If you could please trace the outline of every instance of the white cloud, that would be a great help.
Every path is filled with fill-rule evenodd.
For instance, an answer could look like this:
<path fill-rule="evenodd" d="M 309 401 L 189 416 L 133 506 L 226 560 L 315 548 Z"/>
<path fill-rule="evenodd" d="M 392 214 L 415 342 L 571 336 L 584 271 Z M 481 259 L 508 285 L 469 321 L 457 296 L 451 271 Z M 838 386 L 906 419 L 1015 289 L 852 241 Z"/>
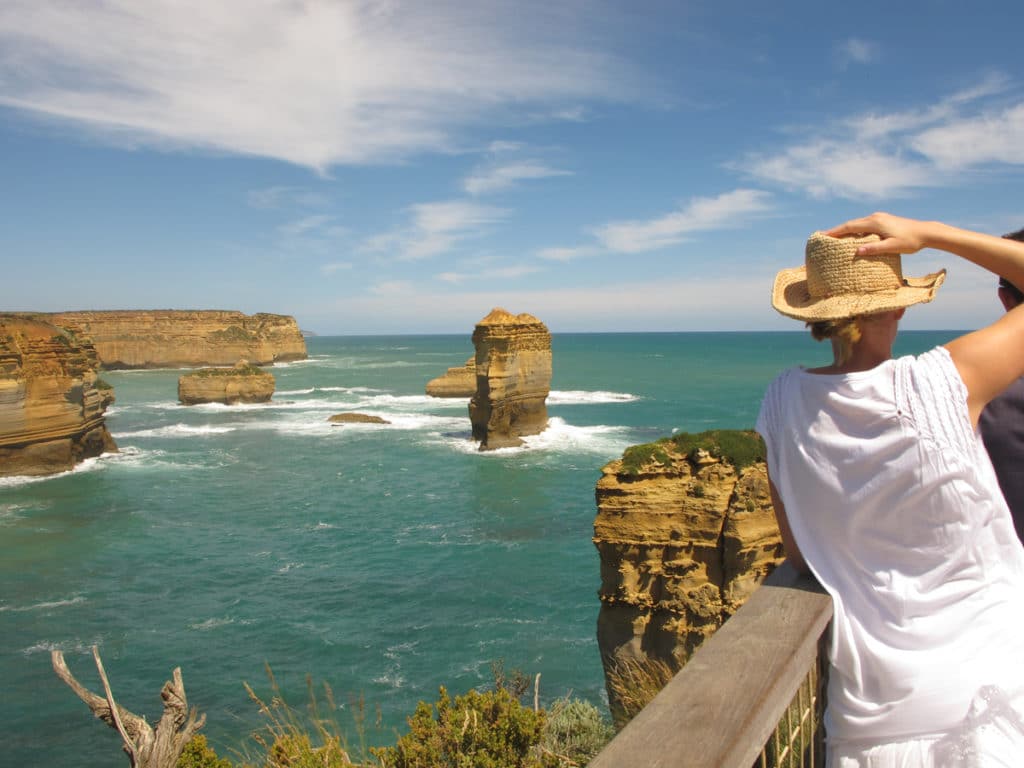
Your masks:
<path fill-rule="evenodd" d="M 603 249 L 593 246 L 578 246 L 574 247 L 551 247 L 540 249 L 537 253 L 538 258 L 553 261 L 568 262 L 580 258 L 592 256 L 603 252 Z"/>
<path fill-rule="evenodd" d="M 326 224 L 332 221 L 335 217 L 325 214 L 318 214 L 304 217 L 282 225 L 277 229 L 281 234 L 287 237 L 297 237 L 313 230 L 320 229 Z"/>
<path fill-rule="evenodd" d="M 837 55 L 841 65 L 845 66 L 851 63 L 866 64 L 876 59 L 880 51 L 879 44 L 859 38 L 850 38 L 837 45 Z"/>
<path fill-rule="evenodd" d="M 1007 164 L 1024 164 L 1024 103 L 1004 110 L 988 112 L 977 116 L 951 121 L 944 125 L 933 127 L 918 134 L 912 141 L 913 148 L 927 157 L 943 170 L 957 170 L 994 163 Z"/>
<path fill-rule="evenodd" d="M 754 153 L 732 167 L 763 181 L 802 191 L 818 199 L 835 196 L 860 199 L 906 196 L 916 189 L 946 185 L 952 172 L 1009 164 L 1024 164 L 1024 104 L 992 106 L 992 97 L 1001 97 L 1008 86 L 1005 77 L 995 75 L 936 102 L 915 109 L 884 113 L 876 112 L 838 116 L 831 122 L 807 132 L 797 141 L 773 153 Z"/>
<path fill-rule="evenodd" d="M 463 183 L 465 190 L 473 196 L 497 191 L 512 186 L 518 181 L 547 178 L 558 176 L 573 175 L 568 171 L 555 169 L 535 161 L 522 162 L 490 167 L 485 169 L 479 169 L 466 178 Z"/>
<path fill-rule="evenodd" d="M 657 250 L 682 242 L 692 232 L 741 227 L 749 222 L 750 217 L 765 213 L 771 209 L 768 192 L 749 189 L 739 189 L 711 198 L 695 198 L 679 210 L 651 220 L 640 220 L 613 222 L 600 227 L 593 232 L 603 246 L 612 252 L 633 253 Z"/>
<path fill-rule="evenodd" d="M 247 195 L 247 203 L 252 207 L 260 209 L 276 209 L 291 205 L 296 205 L 302 207 L 321 207 L 327 204 L 327 199 L 323 196 L 299 187 L 279 186 L 250 190 Z"/>
<path fill-rule="evenodd" d="M 202 149 L 275 158 L 324 171 L 336 164 L 387 161 L 421 151 L 447 150 L 458 144 L 460 130 L 512 105 L 553 112 L 575 110 L 581 101 L 630 99 L 640 81 L 626 63 L 595 48 L 587 26 L 616 13 L 613 4 L 581 14 L 575 4 L 552 4 L 544 0 L 480 0 L 474 3 L 401 0 L 306 0 L 302 2 L 166 0 L 51 3 L 34 0 L 7 0 L 0 7 L 0 105 L 89 127 L 99 137 L 119 144 Z"/>
<path fill-rule="evenodd" d="M 322 274 L 327 275 L 331 275 L 339 271 L 349 270 L 353 268 L 352 264 L 348 262 L 335 262 L 322 265 L 320 269 Z"/>
<path fill-rule="evenodd" d="M 543 266 L 531 264 L 519 264 L 503 267 L 499 267 L 468 272 L 446 272 L 437 274 L 435 278 L 440 281 L 455 284 L 460 284 L 473 281 L 511 280 L 545 271 Z"/>
<path fill-rule="evenodd" d="M 466 240 L 485 235 L 492 225 L 504 219 L 509 213 L 506 209 L 457 200 L 417 204 L 410 207 L 412 222 L 406 227 L 396 231 L 376 235 L 366 239 L 363 244 L 364 250 L 384 253 L 402 260 L 415 260 L 428 258 L 451 250 Z"/>

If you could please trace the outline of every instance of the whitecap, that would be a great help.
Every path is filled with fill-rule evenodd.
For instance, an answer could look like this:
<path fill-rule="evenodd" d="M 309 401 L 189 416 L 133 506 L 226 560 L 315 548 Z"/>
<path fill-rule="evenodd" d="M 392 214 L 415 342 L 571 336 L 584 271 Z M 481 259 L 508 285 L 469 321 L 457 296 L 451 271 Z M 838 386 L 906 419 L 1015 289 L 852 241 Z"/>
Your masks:
<path fill-rule="evenodd" d="M 72 469 L 48 475 L 20 475 L 4 477 L 0 477 L 0 488 L 14 488 L 53 480 L 73 475 L 101 469 L 106 461 L 116 460 L 118 453 L 105 453 L 98 457 L 84 459 Z"/>
<path fill-rule="evenodd" d="M 86 602 L 86 598 L 81 596 L 75 596 L 70 598 L 42 602 L 26 606 L 14 606 L 0 605 L 0 612 L 25 612 L 41 610 L 47 610 L 81 604 Z"/>
<path fill-rule="evenodd" d="M 482 457 L 504 457 L 525 453 L 539 452 L 554 453 L 583 453 L 610 456 L 618 456 L 635 441 L 631 440 L 629 427 L 601 425 L 581 427 L 570 425 L 560 418 L 551 417 L 547 427 L 541 434 L 522 437 L 523 445 L 518 447 L 509 447 L 479 452 L 479 443 L 461 434 L 434 435 L 450 448 L 465 454 L 476 454 Z"/>
<path fill-rule="evenodd" d="M 287 390 L 279 390 L 275 391 L 274 395 L 292 395 L 311 394 L 317 389 L 314 387 L 310 387 L 305 389 Z"/>
<path fill-rule="evenodd" d="M 177 424 L 156 428 L 114 433 L 115 439 L 146 437 L 183 437 L 204 436 L 229 433 L 235 431 L 236 427 L 232 426 L 192 425 L 177 422 Z"/>
<path fill-rule="evenodd" d="M 233 618 L 226 617 L 222 618 L 211 618 L 201 622 L 189 624 L 189 628 L 198 631 L 207 631 L 234 624 L 235 620 Z"/>
<path fill-rule="evenodd" d="M 85 654 L 90 653 L 93 646 L 99 647 L 102 643 L 97 640 L 86 642 L 76 638 L 74 641 L 66 641 L 54 642 L 56 641 L 43 640 L 25 648 L 21 651 L 23 655 L 28 656 L 40 653 L 50 654 L 54 651 L 59 651 L 65 654 Z"/>
<path fill-rule="evenodd" d="M 630 393 L 623 393 L 607 391 L 587 391 L 577 390 L 561 391 L 555 390 L 548 393 L 547 404 L 560 405 L 591 404 L 606 404 L 636 402 L 642 398 Z"/>

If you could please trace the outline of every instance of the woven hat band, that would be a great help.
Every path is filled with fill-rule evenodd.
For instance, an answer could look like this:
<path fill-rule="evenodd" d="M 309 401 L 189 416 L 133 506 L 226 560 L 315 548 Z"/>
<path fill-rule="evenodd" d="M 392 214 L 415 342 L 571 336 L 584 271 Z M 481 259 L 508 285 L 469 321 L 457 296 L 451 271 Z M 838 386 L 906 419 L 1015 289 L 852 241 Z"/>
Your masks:
<path fill-rule="evenodd" d="M 861 295 L 897 289 L 904 285 L 900 257 L 895 254 L 882 254 L 870 257 L 855 257 L 857 246 L 879 238 L 832 238 L 816 233 L 807 242 L 805 256 L 807 275 L 807 290 L 810 297 L 816 299 L 848 295 Z"/>

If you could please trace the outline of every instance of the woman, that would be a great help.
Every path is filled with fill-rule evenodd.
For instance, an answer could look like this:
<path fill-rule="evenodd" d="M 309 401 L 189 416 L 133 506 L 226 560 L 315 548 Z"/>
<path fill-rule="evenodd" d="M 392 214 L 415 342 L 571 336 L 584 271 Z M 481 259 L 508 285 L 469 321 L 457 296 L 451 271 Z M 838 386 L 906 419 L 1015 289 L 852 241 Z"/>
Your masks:
<path fill-rule="evenodd" d="M 1024 372 L 1024 309 L 1010 311 L 993 324 L 917 357 L 891 358 L 897 326 L 907 307 L 931 300 L 944 280 L 945 271 L 917 279 L 903 279 L 899 255 L 930 247 L 947 251 L 1024 285 L 1024 244 L 932 223 L 878 213 L 811 236 L 804 267 L 778 273 L 772 305 L 783 314 L 808 322 L 816 338 L 830 338 L 835 356 L 830 366 L 785 371 L 768 388 L 756 427 L 766 440 L 771 491 L 789 560 L 798 568 L 811 571 L 834 599 L 826 728 L 829 766 L 885 768 L 1024 765 L 1024 554 L 976 428 L 983 406 Z"/>

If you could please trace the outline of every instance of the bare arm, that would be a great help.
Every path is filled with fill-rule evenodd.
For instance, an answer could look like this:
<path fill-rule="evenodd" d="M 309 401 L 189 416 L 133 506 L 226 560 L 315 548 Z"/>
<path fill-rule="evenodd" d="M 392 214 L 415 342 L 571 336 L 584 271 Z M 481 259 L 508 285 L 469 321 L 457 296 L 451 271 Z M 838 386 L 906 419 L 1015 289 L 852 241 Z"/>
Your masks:
<path fill-rule="evenodd" d="M 787 559 L 796 570 L 801 573 L 811 573 L 796 543 L 789 525 L 784 505 L 773 482 L 769 476 L 769 488 Z"/>
<path fill-rule="evenodd" d="M 1024 243 L 956 228 L 942 223 L 906 219 L 883 213 L 876 213 L 867 217 L 849 221 L 826 233 L 839 238 L 847 235 L 871 233 L 880 235 L 881 241 L 860 246 L 858 255 L 896 252 L 908 255 L 924 248 L 935 248 L 954 254 L 1009 280 L 1016 285 L 1024 285 Z M 1024 374 L 1024 313 L 1013 309 L 989 326 L 955 339 L 946 345 L 968 392 L 968 408 L 972 424 L 976 425 L 982 411 L 989 401 Z"/>

